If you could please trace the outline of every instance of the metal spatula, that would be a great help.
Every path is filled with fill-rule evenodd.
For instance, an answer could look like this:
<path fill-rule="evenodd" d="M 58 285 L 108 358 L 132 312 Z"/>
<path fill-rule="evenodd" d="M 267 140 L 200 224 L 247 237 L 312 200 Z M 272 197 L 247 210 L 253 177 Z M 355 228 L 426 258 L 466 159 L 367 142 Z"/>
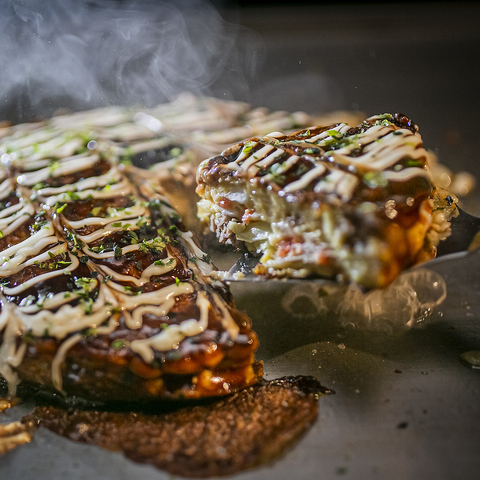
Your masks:
<path fill-rule="evenodd" d="M 437 252 L 437 258 L 449 254 L 472 250 L 476 248 L 480 245 L 480 218 L 471 215 L 459 208 L 459 215 L 455 218 L 451 220 L 452 228 L 451 226 L 452 232 L 450 236 L 439 244 Z"/>

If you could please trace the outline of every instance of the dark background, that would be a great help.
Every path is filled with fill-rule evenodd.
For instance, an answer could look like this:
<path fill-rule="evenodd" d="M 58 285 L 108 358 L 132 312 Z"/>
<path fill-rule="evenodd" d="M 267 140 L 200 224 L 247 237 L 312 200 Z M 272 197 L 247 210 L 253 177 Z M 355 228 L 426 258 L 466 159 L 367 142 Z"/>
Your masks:
<path fill-rule="evenodd" d="M 277 8 L 266 7 L 240 10 L 239 21 L 260 32 L 265 42 L 265 58 L 254 84 L 252 102 L 274 108 L 305 109 L 309 112 L 340 109 L 360 110 L 368 114 L 399 111 L 411 117 L 419 126 L 426 146 L 437 151 L 442 162 L 458 169 L 466 169 L 480 173 L 478 165 L 478 114 L 480 110 L 480 9 L 477 3 L 450 2 L 446 3 L 392 3 L 366 4 L 351 3 L 293 7 L 285 4 Z"/>

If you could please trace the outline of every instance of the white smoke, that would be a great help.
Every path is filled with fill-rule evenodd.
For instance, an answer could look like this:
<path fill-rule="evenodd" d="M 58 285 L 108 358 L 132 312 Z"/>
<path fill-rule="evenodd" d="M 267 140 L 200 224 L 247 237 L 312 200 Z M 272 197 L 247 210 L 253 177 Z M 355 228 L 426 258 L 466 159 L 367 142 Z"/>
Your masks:
<path fill-rule="evenodd" d="M 112 104 L 137 104 L 147 107 L 173 98 L 183 91 L 220 96 L 224 98 L 248 99 L 249 89 L 262 49 L 259 37 L 246 28 L 226 23 L 212 5 L 202 1 L 119 1 L 41 0 L 3 0 L 0 4 L 0 96 L 4 101 L 1 117 L 25 121 L 35 116 L 50 116 L 55 110 L 64 107 L 77 110 Z"/>

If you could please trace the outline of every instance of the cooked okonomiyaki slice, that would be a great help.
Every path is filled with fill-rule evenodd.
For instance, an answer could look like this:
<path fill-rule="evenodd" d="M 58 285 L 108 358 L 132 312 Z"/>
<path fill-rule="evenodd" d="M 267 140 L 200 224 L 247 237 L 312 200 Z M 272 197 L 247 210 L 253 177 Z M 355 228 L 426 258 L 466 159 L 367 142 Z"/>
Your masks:
<path fill-rule="evenodd" d="M 95 401 L 152 399 L 159 398 L 194 398 L 226 394 L 256 382 L 260 367 L 253 361 L 258 339 L 251 329 L 249 318 L 237 311 L 225 286 L 205 276 L 212 268 L 209 258 L 197 246 L 190 232 L 186 231 L 179 216 L 160 193 L 151 189 L 147 199 L 116 164 L 107 159 L 109 152 L 96 149 L 63 158 L 50 158 L 46 164 L 39 158 L 17 158 L 10 166 L 11 177 L 1 182 L 0 239 L 0 374 L 9 382 L 11 395 L 19 381 Z"/>
<path fill-rule="evenodd" d="M 253 138 L 227 149 L 220 155 L 201 162 L 197 174 L 197 192 L 202 198 L 198 203 L 198 215 L 222 243 L 237 245 L 244 243 L 250 250 L 262 254 L 256 273 L 271 277 L 304 277 L 314 275 L 340 278 L 346 281 L 352 281 L 370 288 L 387 286 L 405 268 L 417 262 L 434 256 L 438 242 L 449 234 L 449 220 L 455 212 L 454 199 L 434 188 L 427 163 L 427 155 L 416 125 L 402 114 L 373 116 L 354 128 L 342 123 L 325 127 L 312 127 L 288 135 L 274 133 L 262 138 Z"/>

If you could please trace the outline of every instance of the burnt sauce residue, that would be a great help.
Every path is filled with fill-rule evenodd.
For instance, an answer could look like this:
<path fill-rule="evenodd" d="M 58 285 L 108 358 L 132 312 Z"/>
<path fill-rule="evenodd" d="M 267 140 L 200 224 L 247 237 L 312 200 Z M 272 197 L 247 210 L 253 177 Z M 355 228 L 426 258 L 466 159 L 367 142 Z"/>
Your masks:
<path fill-rule="evenodd" d="M 313 423 L 317 416 L 319 395 L 332 392 L 325 388 L 313 377 L 286 377 L 250 387 L 220 400 L 175 409 L 171 406 L 161 413 L 151 413 L 127 411 L 91 410 L 45 406 L 37 406 L 33 413 L 21 420 L 26 425 L 43 427 L 72 440 L 93 444 L 108 450 L 123 452 L 125 456 L 137 462 L 151 464 L 172 474 L 190 477 L 204 477 L 233 474 L 272 461 L 296 441 Z"/>

